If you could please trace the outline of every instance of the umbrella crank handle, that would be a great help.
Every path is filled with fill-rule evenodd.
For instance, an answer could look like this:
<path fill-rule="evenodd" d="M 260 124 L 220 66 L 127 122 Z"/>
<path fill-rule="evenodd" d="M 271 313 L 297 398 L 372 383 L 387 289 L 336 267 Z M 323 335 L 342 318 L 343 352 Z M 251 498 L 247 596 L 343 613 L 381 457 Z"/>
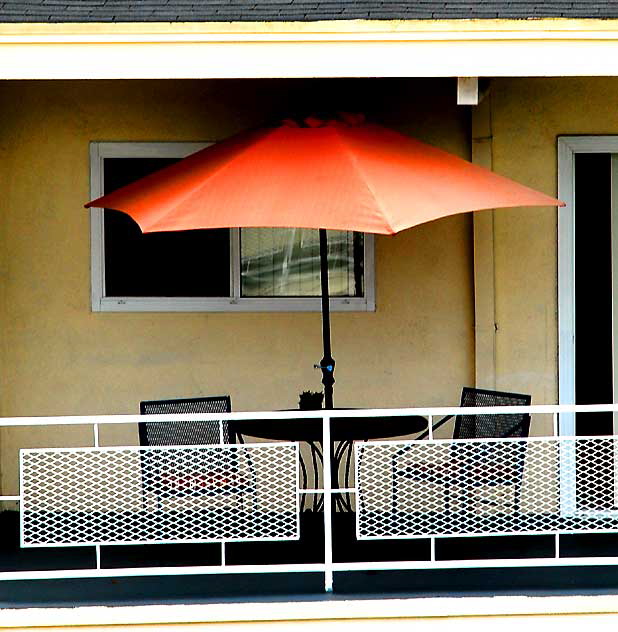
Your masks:
<path fill-rule="evenodd" d="M 324 401 L 325 405 L 324 408 L 328 410 L 333 409 L 333 386 L 335 382 L 334 374 L 335 364 L 335 360 L 329 356 L 325 356 L 319 364 L 314 365 L 314 368 L 319 368 L 322 372 L 322 383 L 324 386 Z"/>
<path fill-rule="evenodd" d="M 329 353 L 323 357 L 318 366 L 322 373 L 322 383 L 324 387 L 324 408 L 328 410 L 333 409 L 333 386 L 335 382 L 334 372 L 335 366 L 335 361 Z"/>

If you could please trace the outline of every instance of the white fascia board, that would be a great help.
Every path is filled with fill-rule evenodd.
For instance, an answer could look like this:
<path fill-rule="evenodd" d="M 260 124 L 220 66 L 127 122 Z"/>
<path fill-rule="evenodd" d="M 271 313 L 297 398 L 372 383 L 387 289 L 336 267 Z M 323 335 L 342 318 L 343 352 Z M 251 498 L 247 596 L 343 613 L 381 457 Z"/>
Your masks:
<path fill-rule="evenodd" d="M 0 24 L 0 79 L 120 79 L 377 77 L 597 76 L 618 76 L 618 20 L 544 20 L 379 21 L 356 21 L 301 23 L 102 24 L 30 25 Z"/>

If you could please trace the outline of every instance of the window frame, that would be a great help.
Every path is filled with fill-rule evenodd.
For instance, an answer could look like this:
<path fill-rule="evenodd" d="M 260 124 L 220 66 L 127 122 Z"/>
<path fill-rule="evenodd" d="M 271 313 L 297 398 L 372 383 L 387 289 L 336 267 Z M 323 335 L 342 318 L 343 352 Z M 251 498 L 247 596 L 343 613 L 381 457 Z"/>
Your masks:
<path fill-rule="evenodd" d="M 91 308 L 93 312 L 319 312 L 321 308 L 321 297 L 274 297 L 256 298 L 240 296 L 241 277 L 240 254 L 240 229 L 232 228 L 230 234 L 230 297 L 110 297 L 104 295 L 105 281 L 105 269 L 104 216 L 102 208 L 90 208 L 91 236 Z M 90 198 L 94 199 L 104 194 L 104 160 L 108 158 L 183 158 L 214 143 L 210 142 L 90 142 Z M 365 297 L 330 297 L 331 311 L 375 311 L 375 278 L 374 235 L 365 233 L 364 246 L 364 275 Z"/>

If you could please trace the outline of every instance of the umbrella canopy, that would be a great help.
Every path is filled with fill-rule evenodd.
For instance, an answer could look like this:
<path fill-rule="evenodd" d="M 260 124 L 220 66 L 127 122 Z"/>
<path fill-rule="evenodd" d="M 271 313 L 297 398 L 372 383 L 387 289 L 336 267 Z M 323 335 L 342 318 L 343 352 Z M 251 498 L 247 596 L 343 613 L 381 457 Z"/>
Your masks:
<path fill-rule="evenodd" d="M 243 133 L 205 149 L 136 182 L 86 204 L 128 212 L 144 232 L 171 231 L 205 228 L 250 227 L 288 227 L 333 229 L 385 234 L 392 234 L 419 224 L 457 213 L 486 209 L 522 206 L 545 206 L 558 204 L 557 200 L 441 150 L 378 125 L 364 124 L 354 126 L 336 123 L 317 128 L 284 126 Z"/>
<path fill-rule="evenodd" d="M 423 223 L 454 214 L 478 210 L 524 206 L 562 206 L 560 201 L 429 145 L 381 126 L 354 121 L 303 126 L 289 124 L 242 133 L 205 149 L 116 191 L 89 202 L 86 206 L 116 209 L 130 215 L 144 232 L 236 227 L 291 227 L 320 229 L 320 242 L 324 357 L 318 366 L 322 369 L 326 408 L 331 408 L 335 361 L 331 354 L 328 285 L 326 229 L 392 234 Z"/>

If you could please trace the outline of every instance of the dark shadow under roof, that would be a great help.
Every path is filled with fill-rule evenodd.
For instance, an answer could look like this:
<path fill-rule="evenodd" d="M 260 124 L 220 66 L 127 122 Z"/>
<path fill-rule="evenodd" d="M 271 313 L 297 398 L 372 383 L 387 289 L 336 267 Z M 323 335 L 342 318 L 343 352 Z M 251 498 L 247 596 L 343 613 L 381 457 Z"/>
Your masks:
<path fill-rule="evenodd" d="M 88 22 L 144 22 L 271 21 L 303 21 L 359 19 L 389 20 L 398 19 L 462 19 L 469 18 L 492 19 L 521 19 L 550 17 L 573 18 L 618 18 L 618 3 L 614 0 L 541 1 L 521 0 L 450 0 L 446 1 L 426 0 L 181 0 L 0 0 L 0 22 L 47 22 L 51 23 Z"/>

